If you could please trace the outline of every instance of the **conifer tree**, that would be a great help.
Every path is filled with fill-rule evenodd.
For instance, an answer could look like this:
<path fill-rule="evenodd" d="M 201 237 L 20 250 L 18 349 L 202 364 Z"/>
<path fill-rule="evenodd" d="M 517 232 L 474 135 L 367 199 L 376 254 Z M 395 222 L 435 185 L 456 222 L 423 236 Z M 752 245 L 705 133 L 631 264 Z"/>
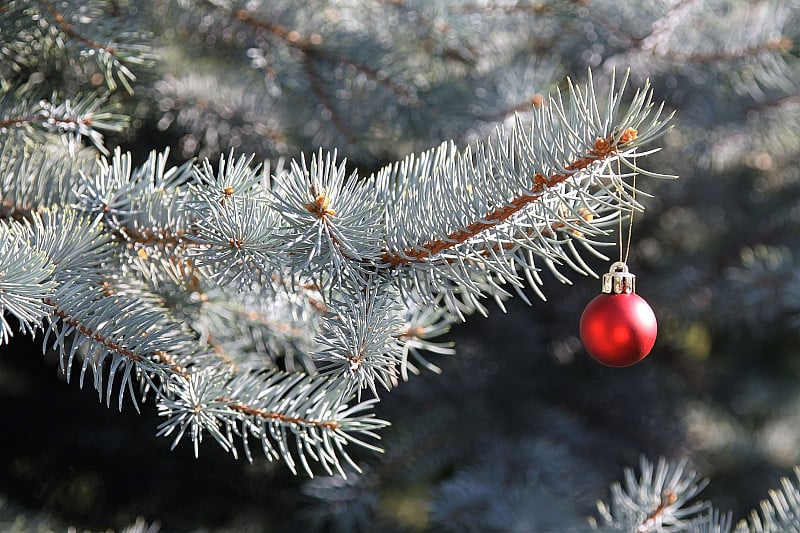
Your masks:
<path fill-rule="evenodd" d="M 640 463 L 595 511 L 587 509 L 607 479 L 578 440 L 605 438 L 553 407 L 512 403 L 505 413 L 517 433 L 451 437 L 464 415 L 433 408 L 409 430 L 394 431 L 376 411 L 384 401 L 400 420 L 410 415 L 390 403 L 417 379 L 464 401 L 468 417 L 486 415 L 472 397 L 509 383 L 453 367 L 462 355 L 445 334 L 451 329 L 524 302 L 549 310 L 551 330 L 529 334 L 567 367 L 580 352 L 572 325 L 552 323 L 587 292 L 568 287 L 577 278 L 601 273 L 625 247 L 623 226 L 638 221 L 648 235 L 626 246 L 648 277 L 653 302 L 682 301 L 661 307 L 663 362 L 696 370 L 712 328 L 789 323 L 796 317 L 795 198 L 798 146 L 798 10 L 790 1 L 514 2 L 335 1 L 11 0 L 0 6 L 0 192 L 2 196 L 0 302 L 3 345 L 21 331 L 54 355 L 65 379 L 94 387 L 101 401 L 120 410 L 152 403 L 161 420 L 154 432 L 198 456 L 208 440 L 249 462 L 274 461 L 307 478 L 297 490 L 313 502 L 307 518 L 321 529 L 364 530 L 381 527 L 380 488 L 387 478 L 432 479 L 425 528 L 458 531 L 793 531 L 800 528 L 800 490 L 790 479 L 742 523 L 697 498 L 706 483 L 673 448 L 660 451 L 674 458 Z M 714 405 L 687 404 L 688 442 L 710 442 Z M 788 414 L 780 419 L 784 438 L 800 437 Z M 462 465 L 477 443 L 488 459 Z M 732 205 L 758 213 L 758 220 L 733 216 Z M 639 373 L 631 397 L 647 386 Z M 507 361 L 522 376 L 527 363 Z M 725 243 L 722 227 L 738 235 Z"/>

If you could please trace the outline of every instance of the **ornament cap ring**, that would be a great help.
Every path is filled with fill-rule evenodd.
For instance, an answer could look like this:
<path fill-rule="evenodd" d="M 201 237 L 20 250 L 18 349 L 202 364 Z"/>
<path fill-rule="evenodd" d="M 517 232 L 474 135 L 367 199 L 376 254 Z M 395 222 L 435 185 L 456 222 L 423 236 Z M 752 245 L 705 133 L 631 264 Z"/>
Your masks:
<path fill-rule="evenodd" d="M 635 293 L 635 275 L 630 273 L 627 264 L 621 261 L 613 263 L 610 267 L 609 272 L 603 275 L 602 280 L 602 287 L 601 292 L 607 294 L 626 294 Z"/>

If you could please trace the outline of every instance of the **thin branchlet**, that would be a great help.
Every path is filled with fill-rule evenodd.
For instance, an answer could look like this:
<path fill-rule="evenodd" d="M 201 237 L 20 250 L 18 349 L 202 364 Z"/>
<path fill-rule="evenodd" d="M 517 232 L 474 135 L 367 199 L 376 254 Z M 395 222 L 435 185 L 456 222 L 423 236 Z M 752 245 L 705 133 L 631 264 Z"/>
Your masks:
<path fill-rule="evenodd" d="M 94 120 L 90 117 L 79 118 L 69 117 L 61 117 L 56 119 L 50 115 L 34 114 L 29 114 L 31 115 L 10 117 L 0 120 L 0 128 L 21 127 L 32 123 L 43 122 L 51 120 L 56 120 L 59 122 L 83 126 L 91 126 Z"/>
<path fill-rule="evenodd" d="M 234 411 L 240 412 L 246 415 L 271 420 L 277 421 L 288 424 L 294 424 L 300 426 L 318 427 L 327 429 L 336 430 L 340 429 L 340 423 L 335 420 L 320 421 L 301 417 L 290 416 L 282 413 L 267 410 L 263 408 L 253 407 L 241 402 L 237 402 L 230 398 L 221 397 L 214 400 L 225 403 L 228 408 Z"/>
<path fill-rule="evenodd" d="M 642 523 L 637 529 L 637 533 L 648 533 L 656 527 L 660 521 L 660 519 L 670 505 L 674 505 L 677 500 L 677 495 L 672 489 L 666 489 L 662 494 L 661 500 L 657 507 L 650 513 L 647 516 Z"/>
<path fill-rule="evenodd" d="M 144 360 L 142 356 L 124 345 L 99 331 L 95 331 L 67 312 L 59 308 L 55 301 L 45 297 L 44 303 L 50 307 L 54 315 L 58 317 L 67 325 L 74 328 L 80 334 L 102 345 L 107 349 L 135 363 L 141 362 Z M 168 352 L 161 350 L 156 350 L 152 354 L 155 360 L 168 368 L 172 371 L 187 377 L 189 374 L 187 370 L 175 362 Z"/>

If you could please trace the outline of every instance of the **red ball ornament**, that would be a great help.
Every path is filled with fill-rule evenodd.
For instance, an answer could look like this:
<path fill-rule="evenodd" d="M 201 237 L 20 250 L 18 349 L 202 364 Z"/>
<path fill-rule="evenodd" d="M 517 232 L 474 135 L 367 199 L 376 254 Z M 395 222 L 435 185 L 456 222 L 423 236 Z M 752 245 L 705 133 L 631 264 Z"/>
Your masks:
<path fill-rule="evenodd" d="M 654 346 L 657 333 L 657 322 L 654 312 L 647 302 L 635 293 L 635 276 L 629 273 L 626 263 L 618 262 L 612 265 L 609 272 L 603 276 L 603 292 L 593 299 L 584 310 L 580 322 L 580 336 L 585 348 L 590 355 L 601 364 L 612 367 L 623 367 L 633 365 L 646 357 Z"/>

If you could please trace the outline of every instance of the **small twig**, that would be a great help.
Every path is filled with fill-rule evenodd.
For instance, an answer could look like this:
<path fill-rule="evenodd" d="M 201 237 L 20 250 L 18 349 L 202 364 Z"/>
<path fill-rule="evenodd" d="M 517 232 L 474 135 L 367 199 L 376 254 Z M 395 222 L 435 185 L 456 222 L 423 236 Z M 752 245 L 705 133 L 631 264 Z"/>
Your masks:
<path fill-rule="evenodd" d="M 167 228 L 166 229 L 156 230 L 144 228 L 138 229 L 122 226 L 115 233 L 117 240 L 129 243 L 135 243 L 145 245 L 180 246 L 199 245 L 190 238 L 198 233 L 195 231 L 188 232 L 181 230 L 173 231 Z"/>
<path fill-rule="evenodd" d="M 131 350 L 93 330 L 83 324 L 65 311 L 58 308 L 57 303 L 46 297 L 43 301 L 46 305 L 53 307 L 53 313 L 64 321 L 68 325 L 75 328 L 81 334 L 101 344 L 110 350 L 115 352 L 135 362 L 141 362 L 143 358 Z"/>
<path fill-rule="evenodd" d="M 24 116 L 12 117 L 0 120 L 0 128 L 18 127 L 33 123 L 45 122 L 51 120 L 55 123 L 63 123 L 87 126 L 91 126 L 94 120 L 90 117 L 82 119 L 77 119 L 70 117 L 58 117 L 35 114 Z"/>
<path fill-rule="evenodd" d="M 677 496 L 675 492 L 667 488 L 662 494 L 661 500 L 658 506 L 649 514 L 638 528 L 636 533 L 648 533 L 658 522 L 669 506 L 677 502 Z"/>
<path fill-rule="evenodd" d="M 76 331 L 88 338 L 103 345 L 107 349 L 116 353 L 128 359 L 133 362 L 143 362 L 143 357 L 130 349 L 98 332 L 93 330 L 65 311 L 59 308 L 55 302 L 47 297 L 42 301 L 53 309 L 53 313 L 64 321 L 68 325 L 75 328 Z M 174 362 L 167 352 L 159 350 L 153 353 L 153 356 L 161 363 L 168 366 L 171 370 L 188 378 L 188 371 Z"/>
<path fill-rule="evenodd" d="M 293 417 L 285 414 L 251 406 L 242 402 L 235 401 L 234 399 L 226 397 L 218 397 L 214 401 L 225 403 L 229 409 L 242 413 L 249 416 L 253 416 L 265 419 L 294 425 L 316 427 L 334 430 L 338 430 L 341 424 L 335 420 L 321 421 L 300 417 Z"/>

